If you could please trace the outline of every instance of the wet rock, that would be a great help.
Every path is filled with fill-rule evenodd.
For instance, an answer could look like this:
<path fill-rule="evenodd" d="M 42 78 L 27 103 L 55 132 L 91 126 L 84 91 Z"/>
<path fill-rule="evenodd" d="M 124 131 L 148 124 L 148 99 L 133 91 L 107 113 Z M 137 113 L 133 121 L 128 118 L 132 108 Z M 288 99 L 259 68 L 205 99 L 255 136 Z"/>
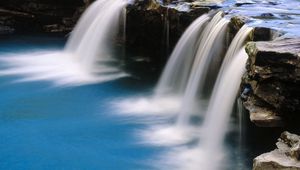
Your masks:
<path fill-rule="evenodd" d="M 234 28 L 235 32 L 238 32 L 243 25 L 250 21 L 250 18 L 246 17 L 247 16 L 243 16 L 237 15 L 239 16 L 233 16 L 230 20 L 230 24 L 233 30 Z"/>
<path fill-rule="evenodd" d="M 238 16 L 233 16 L 230 20 L 229 27 L 230 29 L 229 30 L 230 40 L 232 40 L 236 34 L 241 28 L 243 25 L 249 22 L 250 22 L 250 18 L 249 18 L 245 16 L 237 15 Z"/>
<path fill-rule="evenodd" d="M 253 4 L 257 3 L 251 0 L 236 0 L 236 4 L 234 5 L 239 6 L 251 4 Z"/>
<path fill-rule="evenodd" d="M 272 107 L 262 100 L 254 95 L 250 95 L 252 96 L 248 96 L 247 100 L 244 103 L 245 108 L 249 111 L 250 115 L 250 120 L 258 126 L 261 127 L 279 127 L 284 126 L 284 124 L 283 120 L 278 114 Z"/>
<path fill-rule="evenodd" d="M 251 43 L 247 44 L 246 49 L 249 55 L 250 68 L 249 73 L 253 76 L 258 76 L 263 79 L 271 78 L 275 78 L 280 80 L 291 81 L 300 81 L 300 69 L 299 71 L 300 63 L 300 39 L 283 39 L 285 40 L 280 40 L 268 42 L 261 42 Z"/>
<path fill-rule="evenodd" d="M 159 2 L 152 0 L 145 1 L 136 1 L 132 4 L 127 7 L 127 25 L 126 30 L 127 40 L 126 38 L 127 51 L 131 51 L 139 55 L 149 57 L 157 62 L 164 63 L 170 53 L 180 37 L 186 28 L 198 17 L 210 11 L 211 7 L 189 7 L 188 10 L 182 10 L 178 7 L 183 4 L 179 2 L 173 2 L 172 5 L 168 5 L 168 3 L 164 2 L 159 3 Z"/>
<path fill-rule="evenodd" d="M 275 30 L 270 29 L 272 28 L 262 27 L 255 27 L 253 33 L 252 37 L 253 36 L 252 40 L 255 41 L 269 41 L 273 39 L 273 33 Z"/>
<path fill-rule="evenodd" d="M 253 170 L 300 170 L 300 163 L 299 159 L 300 159 L 299 155 L 300 151 L 300 136 L 287 132 L 283 132 L 278 140 L 279 141 L 275 144 L 277 145 L 277 149 L 268 153 L 263 154 L 259 156 L 254 159 L 253 168 Z"/>
<path fill-rule="evenodd" d="M 252 121 L 259 126 L 263 126 L 270 127 L 283 125 L 282 120 L 287 122 L 292 121 L 299 120 L 300 106 L 300 50 L 300 39 L 282 39 L 284 40 L 279 40 L 267 42 L 252 42 L 247 44 L 246 50 L 249 55 L 249 59 L 247 65 L 247 72 L 243 78 L 244 87 L 243 90 L 249 85 L 252 92 L 247 95 L 243 94 L 244 104 L 247 109 L 250 113 Z"/>
<path fill-rule="evenodd" d="M 90 3 L 90 1 L 84 0 L 61 0 L 63 1 L 55 0 L 8 0 L 0 2 L 1 9 L 0 10 L 0 26 L 12 28 L 16 32 L 67 32 L 71 30 L 79 17 L 78 13 L 82 14 L 81 13 L 82 9 L 86 7 L 87 3 Z M 63 22 L 67 20 L 73 22 Z M 11 33 L 11 31 L 7 31 L 7 33 Z M 54 25 L 58 25 L 55 28 Z"/>

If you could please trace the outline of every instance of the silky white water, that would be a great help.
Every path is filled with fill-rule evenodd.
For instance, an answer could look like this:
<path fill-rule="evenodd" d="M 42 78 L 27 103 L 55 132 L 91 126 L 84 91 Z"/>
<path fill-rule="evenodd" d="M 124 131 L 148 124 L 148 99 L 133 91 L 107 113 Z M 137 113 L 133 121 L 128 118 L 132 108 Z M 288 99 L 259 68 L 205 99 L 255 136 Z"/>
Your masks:
<path fill-rule="evenodd" d="M 248 57 L 243 46 L 245 41 L 252 29 L 246 26 L 243 26 L 233 40 L 226 54 L 226 57 L 223 62 L 214 87 L 208 106 L 208 108 L 205 115 L 203 124 L 198 127 L 198 141 L 196 145 L 183 145 L 175 147 L 157 159 L 160 164 L 160 169 L 168 168 L 182 170 L 193 170 L 200 169 L 211 170 L 228 169 L 231 163 L 226 160 L 226 151 L 223 147 L 223 143 L 226 132 L 228 131 L 230 115 L 231 115 L 241 81 L 242 74 L 245 72 L 246 61 Z"/>
<path fill-rule="evenodd" d="M 186 126 L 189 122 L 192 111 L 200 109 L 196 107 L 202 94 L 199 95 L 203 90 L 206 78 L 207 78 L 209 69 L 212 64 L 213 60 L 221 60 L 222 56 L 223 48 L 226 36 L 226 32 L 227 26 L 229 22 L 227 19 L 222 18 L 222 12 L 218 12 L 214 17 L 210 23 L 205 29 L 201 37 L 201 41 L 198 49 L 196 54 L 191 73 L 189 77 L 186 89 L 183 98 L 182 103 L 182 107 L 179 114 L 177 124 L 180 126 Z"/>
<path fill-rule="evenodd" d="M 228 50 L 220 71 L 216 82 L 214 88 L 208 107 L 203 126 L 205 134 L 204 133 L 205 139 L 204 139 L 206 145 L 211 148 L 216 148 L 221 145 L 222 140 L 227 130 L 227 126 L 236 98 L 237 93 L 240 86 L 242 74 L 244 74 L 245 70 L 246 61 L 248 57 L 243 46 L 244 43 L 249 34 L 253 29 L 244 25 L 237 34 L 231 44 Z"/>
<path fill-rule="evenodd" d="M 96 60 L 104 60 L 111 59 L 111 55 L 110 48 L 111 43 L 109 41 L 111 37 L 117 33 L 118 29 L 119 19 L 123 11 L 123 9 L 126 4 L 126 0 L 115 0 L 111 1 L 103 0 L 98 0 L 89 8 L 88 8 L 79 21 L 77 25 L 73 31 L 67 43 L 65 48 L 65 52 L 73 55 L 78 58 L 79 62 L 80 62 L 88 69 L 94 71 L 94 69 L 99 69 L 98 66 L 95 68 Z"/>
<path fill-rule="evenodd" d="M 198 47 L 197 42 L 203 27 L 209 19 L 209 15 L 203 15 L 196 19 L 187 29 L 181 37 L 174 49 L 166 66 L 159 80 L 158 84 L 156 88 L 155 95 L 158 96 L 169 94 L 182 94 L 185 89 L 187 80 L 189 76 L 190 72 L 194 59 L 195 53 Z"/>
<path fill-rule="evenodd" d="M 119 70 L 118 66 L 118 62 L 114 61 L 111 55 L 111 44 L 112 39 L 118 30 L 119 17 L 126 4 L 126 0 L 113 0 L 115 1 L 98 0 L 91 5 L 85 12 L 72 32 L 63 51 L 46 51 L 30 52 L 23 54 L 16 54 L 9 56 L 1 57 L 1 61 L 6 67 L 0 71 L 0 75 L 4 76 L 11 75 L 18 75 L 23 76 L 18 81 L 37 81 L 44 80 L 53 81 L 54 84 L 59 85 L 79 85 L 107 81 L 126 76 L 128 76 Z"/>
<path fill-rule="evenodd" d="M 208 108 L 204 122 L 203 127 L 203 134 L 201 134 L 201 144 L 200 148 L 205 151 L 206 155 L 207 155 L 206 160 L 210 160 L 214 158 L 215 153 L 222 153 L 223 149 L 223 143 L 224 137 L 228 129 L 229 120 L 232 112 L 232 109 L 236 100 L 236 96 L 238 92 L 240 85 L 242 76 L 245 71 L 245 67 L 247 59 L 247 55 L 244 49 L 241 49 L 234 57 L 231 62 L 227 64 L 224 69 L 219 74 L 218 79 L 218 83 L 216 83 L 213 92 Z M 221 158 L 218 163 L 205 165 L 211 170 L 218 170 L 221 162 L 223 158 Z"/>

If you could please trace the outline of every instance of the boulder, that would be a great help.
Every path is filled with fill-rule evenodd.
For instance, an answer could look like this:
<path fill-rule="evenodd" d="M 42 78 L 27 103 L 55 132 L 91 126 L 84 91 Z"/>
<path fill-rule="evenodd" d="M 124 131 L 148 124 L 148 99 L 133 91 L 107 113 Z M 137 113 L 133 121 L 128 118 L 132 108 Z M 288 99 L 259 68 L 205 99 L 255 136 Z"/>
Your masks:
<path fill-rule="evenodd" d="M 279 40 L 264 42 L 251 42 L 246 45 L 246 50 L 249 56 L 249 59 L 247 65 L 247 71 L 243 78 L 243 92 L 248 87 L 247 94 L 243 94 L 244 105 L 249 112 L 252 121 L 259 126 L 272 127 L 276 125 L 281 126 L 283 125 L 282 121 L 295 120 L 295 118 L 299 121 L 300 105 L 300 39 L 282 39 L 284 40 Z"/>
<path fill-rule="evenodd" d="M 277 149 L 268 153 L 263 154 L 259 156 L 254 159 L 253 168 L 253 170 L 300 170 L 300 136 L 287 132 L 283 132 L 278 140 L 279 141 L 275 144 L 277 145 Z"/>

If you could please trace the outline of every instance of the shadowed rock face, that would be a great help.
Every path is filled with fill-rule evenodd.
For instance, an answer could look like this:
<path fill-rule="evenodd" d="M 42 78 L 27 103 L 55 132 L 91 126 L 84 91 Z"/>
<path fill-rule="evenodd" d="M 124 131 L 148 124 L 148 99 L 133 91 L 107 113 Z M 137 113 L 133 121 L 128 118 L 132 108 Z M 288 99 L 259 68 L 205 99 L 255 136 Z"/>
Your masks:
<path fill-rule="evenodd" d="M 300 53 L 300 39 L 282 39 L 284 40 L 279 40 L 267 42 L 252 42 L 247 44 L 246 50 L 249 55 L 249 58 L 247 68 L 247 73 L 244 77 L 244 89 L 248 88 L 252 90 L 245 99 L 244 104 L 250 112 L 252 121 L 260 126 L 283 126 L 283 120 L 291 120 L 295 117 L 299 117 L 300 109 Z"/>
<path fill-rule="evenodd" d="M 156 1 L 152 0 L 146 0 L 144 1 L 136 1 L 132 4 L 128 6 L 127 11 L 127 28 L 126 26 L 127 34 L 126 44 L 128 50 L 133 49 L 133 52 L 139 54 L 137 55 L 146 56 L 150 58 L 156 62 L 160 62 L 164 63 L 164 61 L 173 48 L 184 31 L 195 19 L 205 13 L 209 12 L 212 9 L 209 7 L 200 7 L 194 8 L 190 6 L 187 11 L 183 11 L 178 8 L 180 7 L 169 6 L 167 1 L 160 3 Z"/>
<path fill-rule="evenodd" d="M 276 142 L 277 147 L 274 151 L 260 155 L 254 159 L 253 168 L 253 170 L 300 170 L 300 160 L 299 162 L 300 156 L 300 137 L 294 134 L 292 134 L 288 132 L 283 132 L 278 140 L 277 144 Z"/>
<path fill-rule="evenodd" d="M 4 34 L 18 32 L 56 32 L 67 32 L 71 30 L 79 17 L 85 6 L 90 1 L 82 0 L 7 0 L 0 2 L 0 34 Z"/>

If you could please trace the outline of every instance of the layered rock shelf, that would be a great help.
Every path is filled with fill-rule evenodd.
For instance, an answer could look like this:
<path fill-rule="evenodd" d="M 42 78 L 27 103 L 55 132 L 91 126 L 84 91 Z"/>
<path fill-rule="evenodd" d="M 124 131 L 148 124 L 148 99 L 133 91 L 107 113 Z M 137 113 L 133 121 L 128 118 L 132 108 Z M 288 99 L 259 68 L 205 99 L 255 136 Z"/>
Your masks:
<path fill-rule="evenodd" d="M 281 40 L 278 40 L 266 42 L 252 42 L 247 44 L 246 50 L 249 55 L 249 59 L 247 67 L 247 72 L 244 78 L 244 105 L 250 113 L 250 120 L 259 126 L 270 127 L 279 126 L 283 126 L 285 121 L 293 120 L 295 117 L 299 117 L 300 110 L 300 92 L 299 88 L 300 82 L 299 83 L 300 71 L 299 69 L 300 65 L 300 39 L 285 39 Z"/>

